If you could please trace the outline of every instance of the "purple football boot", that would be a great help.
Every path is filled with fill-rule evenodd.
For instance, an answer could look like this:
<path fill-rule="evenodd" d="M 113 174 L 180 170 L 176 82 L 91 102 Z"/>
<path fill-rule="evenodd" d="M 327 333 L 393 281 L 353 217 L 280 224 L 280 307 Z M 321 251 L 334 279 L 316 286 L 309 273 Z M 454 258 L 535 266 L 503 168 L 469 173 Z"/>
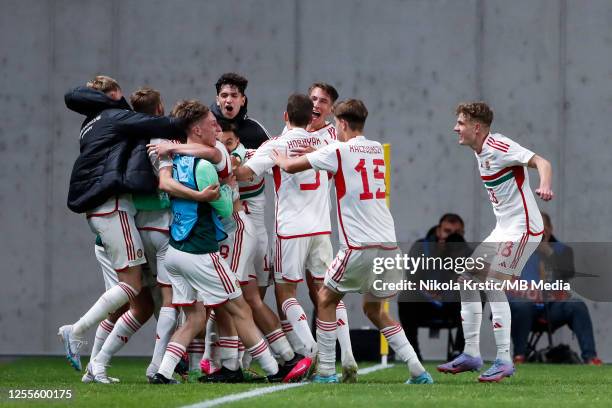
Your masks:
<path fill-rule="evenodd" d="M 513 375 L 515 371 L 514 366 L 512 362 L 505 362 L 499 359 L 496 359 L 491 367 L 483 373 L 478 378 L 479 382 L 497 382 L 501 381 L 505 377 L 509 377 Z"/>
<path fill-rule="evenodd" d="M 439 365 L 437 368 L 438 372 L 455 374 L 468 371 L 478 371 L 483 366 L 483 362 L 481 357 L 473 357 L 463 353 L 457 357 L 453 360 L 444 364 Z"/>

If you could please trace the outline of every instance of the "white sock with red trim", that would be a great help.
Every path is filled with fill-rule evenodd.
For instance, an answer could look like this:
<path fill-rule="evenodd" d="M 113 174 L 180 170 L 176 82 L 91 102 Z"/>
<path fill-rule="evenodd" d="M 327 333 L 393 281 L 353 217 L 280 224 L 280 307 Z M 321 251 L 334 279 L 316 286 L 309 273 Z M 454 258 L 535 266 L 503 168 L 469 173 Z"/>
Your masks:
<path fill-rule="evenodd" d="M 246 352 L 246 348 L 244 344 L 240 340 L 239 345 L 239 357 L 240 367 L 243 369 L 249 369 L 252 361 L 252 357 L 251 357 L 250 353 Z"/>
<path fill-rule="evenodd" d="M 130 309 L 119 318 L 110 334 L 104 343 L 101 349 L 94 359 L 95 364 L 101 364 L 107 367 L 111 359 L 129 340 L 134 333 L 139 330 L 142 325 L 133 315 Z"/>
<path fill-rule="evenodd" d="M 295 298 L 288 298 L 282 305 L 282 309 L 291 325 L 301 341 L 304 345 L 303 351 L 305 356 L 312 357 L 316 352 L 316 343 L 309 326 L 307 317 L 302 307 Z"/>
<path fill-rule="evenodd" d="M 187 350 L 189 361 L 189 371 L 196 370 L 200 371 L 200 362 L 204 353 L 205 347 L 205 343 L 204 339 L 194 338 L 187 347 L 186 352 Z"/>
<path fill-rule="evenodd" d="M 281 327 L 284 333 L 294 352 L 299 353 L 303 352 L 304 345 L 299 338 L 297 334 L 293 329 L 291 323 L 287 320 L 283 320 L 281 323 Z"/>
<path fill-rule="evenodd" d="M 335 365 L 336 357 L 336 349 L 337 327 L 336 321 L 331 322 L 327 322 L 317 319 L 316 322 L 317 328 L 316 333 L 317 337 L 318 355 L 318 360 L 319 364 L 317 373 L 323 376 L 329 376 L 336 373 Z"/>
<path fill-rule="evenodd" d="M 180 343 L 174 342 L 169 342 L 167 346 L 166 351 L 162 360 L 158 373 L 164 376 L 165 378 L 170 379 L 172 378 L 176 365 L 178 364 L 186 350 L 185 346 L 181 345 Z"/>
<path fill-rule="evenodd" d="M 205 338 L 205 351 L 202 359 L 212 360 L 214 359 L 216 344 L 215 344 L 218 339 L 216 323 L 216 319 L 215 312 L 212 310 L 206 323 Z"/>
<path fill-rule="evenodd" d="M 279 328 L 265 335 L 265 337 L 273 353 L 280 356 L 284 361 L 289 361 L 294 358 L 295 354 L 283 330 Z"/>
<path fill-rule="evenodd" d="M 129 301 L 135 298 L 139 294 L 136 290 L 124 282 L 120 282 L 119 284 L 106 291 L 94 304 L 72 327 L 72 334 L 77 338 L 82 338 L 85 332 L 102 321 L 110 314 Z"/>
<path fill-rule="evenodd" d="M 461 316 L 465 342 L 464 353 L 474 357 L 480 357 L 480 346 L 479 342 L 482 317 L 482 306 L 480 292 L 475 290 L 460 290 L 461 304 Z"/>
<path fill-rule="evenodd" d="M 239 368 L 238 350 L 239 344 L 239 336 L 233 336 L 223 337 L 222 335 L 217 343 L 217 345 L 219 352 L 221 363 L 222 366 L 232 371 L 238 370 Z"/>
<path fill-rule="evenodd" d="M 413 348 L 409 342 L 401 325 L 398 322 L 397 324 L 382 329 L 381 332 L 387 340 L 390 346 L 396 354 L 396 358 L 406 363 L 410 372 L 411 376 L 415 377 L 425 372 L 425 370 L 418 358 Z"/>
<path fill-rule="evenodd" d="M 348 317 L 345 305 L 343 301 L 340 301 L 336 308 L 337 338 L 340 345 L 342 366 L 344 367 L 356 365 L 352 350 Z"/>
<path fill-rule="evenodd" d="M 90 357 L 90 361 L 94 359 L 97 354 L 98 354 L 107 338 L 112 331 L 114 327 L 115 323 L 107 319 L 105 319 L 99 324 L 95 334 L 95 338 Z"/>
<path fill-rule="evenodd" d="M 512 361 L 510 355 L 511 327 L 511 313 L 508 301 L 504 291 L 496 290 L 488 290 L 485 291 L 491 309 L 493 330 L 497 348 L 497 359 L 507 362 Z"/>
<path fill-rule="evenodd" d="M 156 328 L 156 339 L 151 364 L 156 367 L 160 366 L 162 359 L 169 341 L 176 328 L 177 316 L 178 315 L 177 310 L 173 307 L 161 307 Z"/>
<path fill-rule="evenodd" d="M 268 377 L 269 376 L 278 373 L 278 364 L 272 355 L 265 340 L 261 339 L 259 342 L 252 347 L 248 348 L 248 350 L 254 360 L 258 362 Z"/>

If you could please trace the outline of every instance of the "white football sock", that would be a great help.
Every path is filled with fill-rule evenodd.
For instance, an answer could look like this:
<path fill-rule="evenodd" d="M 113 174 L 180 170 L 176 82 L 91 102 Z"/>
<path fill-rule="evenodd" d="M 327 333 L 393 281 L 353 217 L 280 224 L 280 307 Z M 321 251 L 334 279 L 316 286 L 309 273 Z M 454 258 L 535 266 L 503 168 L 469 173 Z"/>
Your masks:
<path fill-rule="evenodd" d="M 348 366 L 355 365 L 355 360 L 352 352 L 352 348 L 350 336 L 350 332 L 347 311 L 344 302 L 341 300 L 338 304 L 336 309 L 337 329 L 337 338 L 340 345 L 342 366 Z"/>
<path fill-rule="evenodd" d="M 317 330 L 316 333 L 317 337 L 318 355 L 319 366 L 318 367 L 318 374 L 325 376 L 329 376 L 336 373 L 335 365 L 336 357 L 336 346 L 337 326 L 337 322 L 327 322 L 316 319 Z"/>
<path fill-rule="evenodd" d="M 72 327 L 72 333 L 77 339 L 81 339 L 84 335 L 86 331 L 103 320 L 111 313 L 112 313 L 129 301 L 133 300 L 139 293 L 129 285 L 123 282 L 121 282 L 105 292 L 94 304 Z"/>
<path fill-rule="evenodd" d="M 200 370 L 200 362 L 202 358 L 204 351 L 205 347 L 205 343 L 204 339 L 194 338 L 187 347 L 186 351 L 187 351 L 189 359 L 189 371 Z"/>
<path fill-rule="evenodd" d="M 272 355 L 265 341 L 266 340 L 261 339 L 257 344 L 249 348 L 248 350 L 254 360 L 257 361 L 266 374 L 267 376 L 272 375 L 278 373 L 278 364 Z"/>
<path fill-rule="evenodd" d="M 176 366 L 182 358 L 186 350 L 184 346 L 179 343 L 173 342 L 169 342 L 161 364 L 158 373 L 162 375 L 167 379 L 171 379 L 173 375 Z"/>
<path fill-rule="evenodd" d="M 493 329 L 497 348 L 497 359 L 507 362 L 511 362 L 510 352 L 511 330 L 511 313 L 508 301 L 504 291 L 489 290 L 485 291 L 491 309 Z"/>
<path fill-rule="evenodd" d="M 156 338 L 154 350 L 151 362 L 155 367 L 159 367 L 161 363 L 167 345 L 176 328 L 177 314 L 177 310 L 172 307 L 161 307 L 156 328 Z"/>
<path fill-rule="evenodd" d="M 418 358 L 413 348 L 409 342 L 401 325 L 397 324 L 396 325 L 387 327 L 382 329 L 381 332 L 385 337 L 389 344 L 396 354 L 396 357 L 407 364 L 410 374 L 414 377 L 418 376 L 426 371 L 418 359 Z"/>
<path fill-rule="evenodd" d="M 277 329 L 265 335 L 265 337 L 273 353 L 280 356 L 284 361 L 289 361 L 294 358 L 295 354 L 286 336 L 282 329 Z"/>
<path fill-rule="evenodd" d="M 99 324 L 95 334 L 95 338 L 90 357 L 90 361 L 94 359 L 101 349 L 105 341 L 114 328 L 115 323 L 107 319 L 105 319 Z"/>
<path fill-rule="evenodd" d="M 215 312 L 212 310 L 206 323 L 205 346 L 205 351 L 203 357 L 203 359 L 211 360 L 215 359 L 215 354 L 216 342 L 218 341 L 218 337 L 216 323 L 216 319 Z"/>
<path fill-rule="evenodd" d="M 291 323 L 287 320 L 282 320 L 281 323 L 281 327 L 284 333 L 294 352 L 298 353 L 302 353 L 304 349 L 304 345 L 299 338 L 297 334 L 293 329 Z"/>
<path fill-rule="evenodd" d="M 282 309 L 291 325 L 301 341 L 304 345 L 304 355 L 311 358 L 316 352 L 316 342 L 312 334 L 309 326 L 307 317 L 302 307 L 295 298 L 288 298 L 282 305 Z"/>
<path fill-rule="evenodd" d="M 482 307 L 480 295 L 480 292 L 475 290 L 460 290 L 461 304 L 461 311 L 462 325 L 465 342 L 464 353 L 474 357 L 480 357 L 480 345 L 479 341 L 480 337 L 480 330 L 482 318 Z"/>
<path fill-rule="evenodd" d="M 108 365 L 111 359 L 129 340 L 134 333 L 139 330 L 142 325 L 133 315 L 131 310 L 127 310 L 118 320 L 109 336 L 104 343 L 101 349 L 95 358 L 96 364 Z"/>
<path fill-rule="evenodd" d="M 238 351 L 239 344 L 239 340 L 238 336 L 230 336 L 226 337 L 222 336 L 217 343 L 218 348 L 221 362 L 221 365 L 230 370 L 234 371 L 239 368 Z"/>

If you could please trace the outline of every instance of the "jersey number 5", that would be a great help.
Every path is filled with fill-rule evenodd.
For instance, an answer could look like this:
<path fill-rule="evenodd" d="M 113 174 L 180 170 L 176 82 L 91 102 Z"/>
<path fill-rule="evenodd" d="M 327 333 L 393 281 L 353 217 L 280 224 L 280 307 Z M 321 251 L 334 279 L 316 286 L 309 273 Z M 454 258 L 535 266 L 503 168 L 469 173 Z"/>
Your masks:
<path fill-rule="evenodd" d="M 384 190 L 379 189 L 378 188 L 374 195 L 370 190 L 369 182 L 368 177 L 368 170 L 371 169 L 366 167 L 366 159 L 360 159 L 359 162 L 355 168 L 355 170 L 361 174 L 362 182 L 364 191 L 360 195 L 360 200 L 369 200 L 374 198 L 379 199 L 385 199 L 385 193 L 386 194 Z M 383 185 L 384 183 L 385 174 L 384 173 L 385 163 L 383 159 L 372 159 L 373 167 L 373 175 L 374 179 L 383 180 Z M 382 166 L 383 171 L 379 170 Z"/>

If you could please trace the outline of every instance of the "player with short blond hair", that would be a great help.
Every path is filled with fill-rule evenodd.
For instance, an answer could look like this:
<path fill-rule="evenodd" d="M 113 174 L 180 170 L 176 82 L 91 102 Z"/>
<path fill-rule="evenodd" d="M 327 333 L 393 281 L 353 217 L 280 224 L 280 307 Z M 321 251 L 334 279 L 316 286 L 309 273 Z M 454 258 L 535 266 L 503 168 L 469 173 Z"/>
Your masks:
<path fill-rule="evenodd" d="M 536 168 L 540 179 L 539 187 L 535 191 L 543 201 L 553 199 L 552 182 L 552 167 L 548 161 L 503 135 L 490 132 L 494 114 L 485 102 L 460 103 L 456 109 L 457 118 L 454 130 L 459 136 L 459 144 L 469 147 L 474 151 L 482 181 L 488 193 L 496 219 L 496 227 L 472 255 L 473 259 L 481 257 L 485 260 L 485 268 L 468 272 L 464 279 L 499 283 L 519 277 L 525 264 L 542 239 L 543 223 L 535 198 L 530 187 L 527 167 Z M 461 313 L 465 342 L 464 352 L 455 359 L 438 367 L 439 372 L 454 373 L 479 370 L 483 363 L 480 354 L 480 330 L 482 319 L 482 307 L 479 290 L 461 290 Z M 492 313 L 492 325 L 497 348 L 497 356 L 492 366 L 478 377 L 480 382 L 497 382 L 514 374 L 515 369 L 510 356 L 510 336 L 511 319 L 510 308 L 504 290 L 485 290 Z"/>

